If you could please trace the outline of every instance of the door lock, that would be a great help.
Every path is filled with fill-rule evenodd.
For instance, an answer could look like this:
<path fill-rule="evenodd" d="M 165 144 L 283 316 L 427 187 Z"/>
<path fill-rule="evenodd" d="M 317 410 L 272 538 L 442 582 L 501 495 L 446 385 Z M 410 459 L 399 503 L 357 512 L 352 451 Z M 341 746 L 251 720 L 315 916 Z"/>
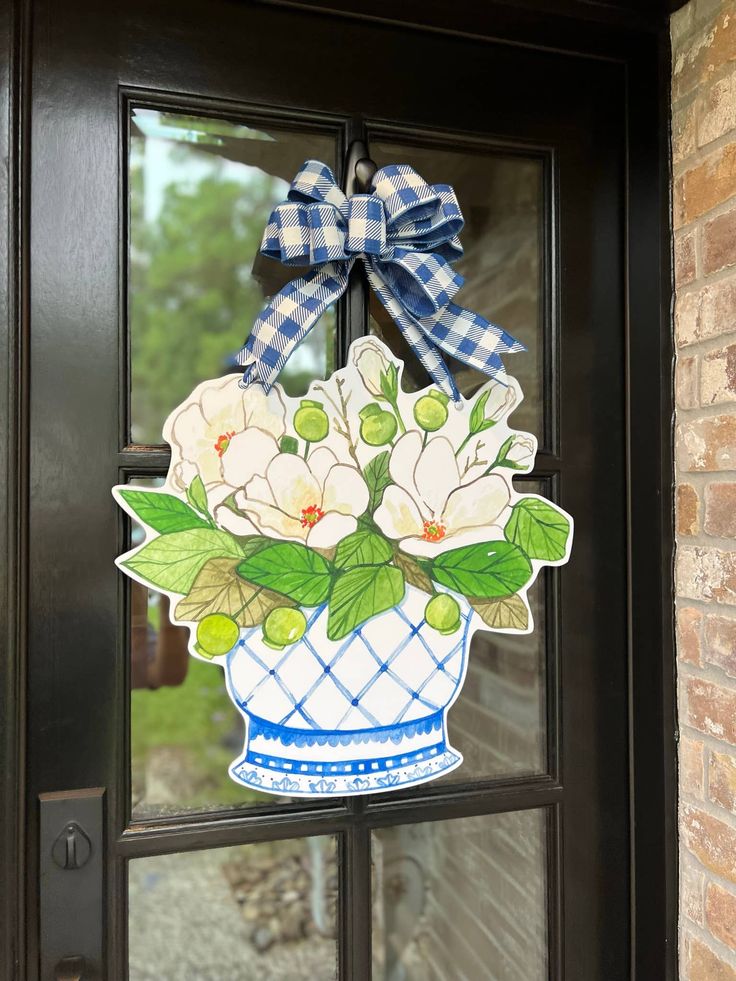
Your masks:
<path fill-rule="evenodd" d="M 62 869 L 73 870 L 82 868 L 90 858 L 92 847 L 90 839 L 82 827 L 76 821 L 70 821 L 55 840 L 52 849 L 52 856 L 56 864 Z"/>

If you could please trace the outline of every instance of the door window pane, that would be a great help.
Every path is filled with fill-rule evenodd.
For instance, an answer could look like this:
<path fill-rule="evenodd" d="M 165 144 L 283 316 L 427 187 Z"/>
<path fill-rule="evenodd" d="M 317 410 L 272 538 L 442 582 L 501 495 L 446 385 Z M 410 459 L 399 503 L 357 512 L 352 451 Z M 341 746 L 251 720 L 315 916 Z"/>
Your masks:
<path fill-rule="evenodd" d="M 456 150 L 373 140 L 370 144 L 371 155 L 379 167 L 394 163 L 409 163 L 428 183 L 449 183 L 454 187 L 466 223 L 460 236 L 465 256 L 454 266 L 466 279 L 454 301 L 498 324 L 527 346 L 527 352 L 505 356 L 507 372 L 519 380 L 526 398 L 514 411 L 513 424 L 520 429 L 534 432 L 544 444 L 544 411 L 543 388 L 544 370 L 542 260 L 543 250 L 543 164 L 540 158 L 486 151 L 467 147 Z M 429 378 L 374 293 L 370 295 L 371 329 L 407 362 L 403 384 L 418 388 L 430 383 Z M 451 359 L 450 364 L 462 392 L 469 396 L 485 381 L 485 376 Z"/>
<path fill-rule="evenodd" d="M 379 831 L 373 837 L 373 981 L 547 981 L 546 932 L 546 863 L 545 818 L 543 810 L 512 813 L 396 827 Z"/>
<path fill-rule="evenodd" d="M 131 814 L 134 821 L 187 812 L 200 812 L 265 803 L 275 805 L 285 800 L 247 790 L 229 778 L 228 767 L 241 754 L 244 741 L 244 722 L 227 694 L 223 672 L 218 665 L 205 663 L 188 655 L 188 629 L 170 624 L 168 598 L 128 579 L 130 591 L 130 685 Z M 133 546 L 143 539 L 143 530 L 134 522 L 130 531 Z M 130 482 L 135 485 L 150 487 L 162 483 L 159 479 L 142 478 Z"/>
<path fill-rule="evenodd" d="M 129 981 L 281 981 L 331 981 L 337 977 L 337 871 L 336 844 L 333 838 L 311 838 L 134 859 L 129 864 Z"/>
<path fill-rule="evenodd" d="M 233 357 L 239 351 L 266 298 L 300 273 L 257 254 L 270 210 L 286 196 L 289 183 L 303 161 L 311 156 L 335 165 L 335 139 L 318 133 L 285 132 L 263 124 L 257 129 L 217 119 L 137 108 L 132 111 L 129 168 L 130 221 L 129 314 L 130 350 L 130 441 L 137 444 L 161 443 L 161 426 L 169 413 L 200 381 L 236 370 Z M 327 311 L 290 360 L 280 378 L 290 394 L 303 394 L 312 378 L 326 376 L 334 366 L 334 311 Z"/>

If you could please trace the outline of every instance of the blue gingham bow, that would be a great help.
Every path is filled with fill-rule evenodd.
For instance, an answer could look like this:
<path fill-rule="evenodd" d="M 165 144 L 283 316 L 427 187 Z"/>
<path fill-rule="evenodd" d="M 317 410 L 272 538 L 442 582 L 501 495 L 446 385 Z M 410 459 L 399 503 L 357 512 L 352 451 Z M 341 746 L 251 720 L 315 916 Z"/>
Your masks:
<path fill-rule="evenodd" d="M 408 165 L 389 165 L 375 172 L 372 193 L 345 196 L 328 165 L 308 159 L 294 178 L 286 200 L 271 213 L 261 246 L 261 253 L 287 265 L 315 267 L 289 283 L 265 305 L 236 361 L 244 366 L 243 385 L 259 381 L 268 391 L 291 354 L 326 309 L 346 291 L 350 269 L 357 257 L 363 261 L 368 281 L 435 383 L 456 401 L 460 401 L 458 390 L 439 349 L 491 376 L 503 369 L 499 353 L 523 351 L 525 346 L 485 318 L 451 302 L 464 280 L 450 265 L 463 255 L 458 236 L 464 222 L 454 191 L 449 185 L 429 185 Z"/>

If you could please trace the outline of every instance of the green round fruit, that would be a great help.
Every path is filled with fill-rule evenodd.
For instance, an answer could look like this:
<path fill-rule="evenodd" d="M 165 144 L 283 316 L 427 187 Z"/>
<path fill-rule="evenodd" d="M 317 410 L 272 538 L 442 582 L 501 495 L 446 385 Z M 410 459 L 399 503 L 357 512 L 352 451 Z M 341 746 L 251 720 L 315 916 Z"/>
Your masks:
<path fill-rule="evenodd" d="M 299 407 L 294 416 L 293 423 L 297 434 L 309 443 L 319 442 L 327 436 L 329 429 L 329 419 L 320 402 L 309 400 L 302 400 Z"/>
<path fill-rule="evenodd" d="M 279 650 L 298 641 L 304 634 L 307 626 L 306 619 L 301 610 L 288 607 L 278 607 L 271 611 L 264 620 L 263 629 L 263 642 L 273 648 Z"/>
<path fill-rule="evenodd" d="M 382 446 L 391 442 L 396 435 L 398 426 L 396 418 L 391 412 L 384 410 L 376 403 L 371 403 L 363 408 L 360 412 L 361 423 L 360 428 L 360 435 L 364 442 L 371 446 Z"/>
<path fill-rule="evenodd" d="M 216 613 L 205 616 L 199 623 L 197 627 L 197 642 L 195 646 L 196 651 L 205 657 L 211 658 L 228 653 L 235 645 L 239 638 L 240 631 L 237 623 L 225 614 Z"/>
<path fill-rule="evenodd" d="M 451 596 L 445 593 L 439 593 L 430 599 L 425 608 L 425 619 L 428 625 L 442 634 L 449 634 L 454 632 L 459 628 L 461 620 L 460 615 L 460 607 L 457 601 Z"/>
<path fill-rule="evenodd" d="M 448 411 L 447 407 L 448 397 L 437 391 L 433 391 L 418 399 L 414 406 L 413 414 L 417 423 L 424 431 L 434 432 L 443 427 L 448 418 Z"/>

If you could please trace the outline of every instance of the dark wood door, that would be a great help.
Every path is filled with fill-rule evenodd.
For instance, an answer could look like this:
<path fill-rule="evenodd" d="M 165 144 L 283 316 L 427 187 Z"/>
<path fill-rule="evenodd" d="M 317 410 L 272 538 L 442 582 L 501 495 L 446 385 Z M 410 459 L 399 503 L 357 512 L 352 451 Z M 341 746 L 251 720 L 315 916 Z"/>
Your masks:
<path fill-rule="evenodd" d="M 111 976 L 202 978 L 357 978 L 624 979 L 629 972 L 630 940 L 626 473 L 625 78 L 622 64 L 275 7 L 217 0 L 211 3 L 35 4 L 33 26 L 30 233 L 31 404 L 28 802 L 28 978 L 52 976 L 38 935 L 38 795 L 90 787 L 105 788 L 104 970 Z M 157 434 L 168 410 L 233 353 L 273 280 L 254 260 L 258 218 L 306 156 L 320 156 L 343 178 L 347 148 L 356 137 L 365 140 L 377 163 L 409 162 L 429 180 L 453 183 L 466 215 L 465 301 L 521 337 L 530 353 L 506 359 L 527 393 L 515 424 L 536 433 L 541 449 L 530 482 L 575 515 L 576 535 L 571 563 L 540 581 L 535 597 L 537 632 L 517 643 L 478 636 L 466 690 L 450 717 L 467 763 L 447 781 L 385 798 L 310 803 L 238 798 L 217 783 L 239 736 L 212 687 L 183 667 L 163 612 L 130 591 L 112 563 L 131 535 L 109 495 L 114 483 L 162 477 L 169 457 Z M 344 359 L 348 339 L 373 329 L 391 341 L 391 332 L 358 278 L 299 369 L 309 378 Z M 201 731 L 216 750 L 189 738 L 200 712 L 209 713 Z M 295 900 L 279 876 L 298 882 Z"/>

